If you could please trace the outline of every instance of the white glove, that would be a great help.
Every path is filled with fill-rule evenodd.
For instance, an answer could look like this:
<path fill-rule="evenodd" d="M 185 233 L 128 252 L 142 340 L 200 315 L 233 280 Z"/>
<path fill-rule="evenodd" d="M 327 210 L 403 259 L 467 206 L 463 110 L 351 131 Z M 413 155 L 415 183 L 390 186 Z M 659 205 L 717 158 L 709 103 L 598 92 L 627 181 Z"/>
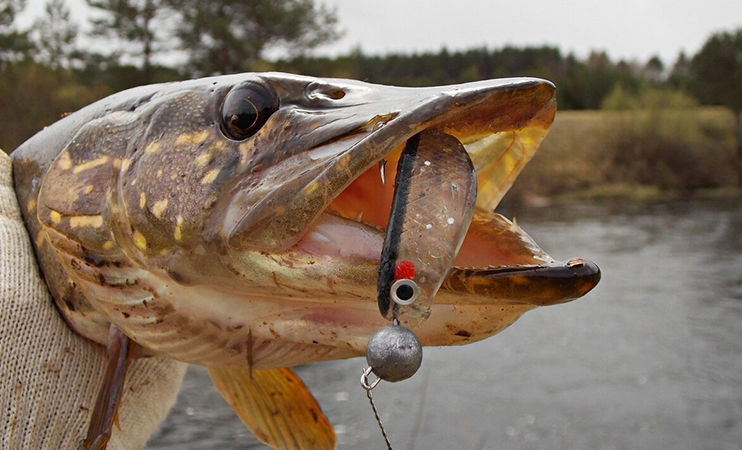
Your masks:
<path fill-rule="evenodd" d="M 96 397 L 105 370 L 106 352 L 104 347 L 79 336 L 69 328 L 58 312 L 40 274 L 27 232 L 22 221 L 12 183 L 10 158 L 0 150 L 0 448 L 9 450 L 24 449 L 77 449 L 80 441 L 84 439 Z M 114 425 L 113 433 L 108 450 L 140 449 L 163 420 L 174 403 L 187 365 L 167 358 L 156 357 L 133 361 L 128 370 L 118 417 L 120 429 Z"/>

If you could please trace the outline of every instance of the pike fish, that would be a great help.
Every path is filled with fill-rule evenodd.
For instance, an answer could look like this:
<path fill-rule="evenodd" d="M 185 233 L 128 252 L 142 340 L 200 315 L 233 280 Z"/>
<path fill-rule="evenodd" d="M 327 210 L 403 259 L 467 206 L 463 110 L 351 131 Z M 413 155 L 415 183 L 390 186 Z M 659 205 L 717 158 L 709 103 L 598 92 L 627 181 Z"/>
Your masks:
<path fill-rule="evenodd" d="M 139 87 L 107 97 L 64 118 L 35 135 L 12 154 L 16 193 L 45 279 L 60 313 L 77 333 L 109 348 L 109 378 L 96 406 L 84 448 L 105 448 L 128 355 L 165 355 L 181 361 L 207 366 L 217 388 L 258 439 L 277 449 L 335 449 L 335 435 L 316 402 L 289 366 L 364 355 L 369 337 L 390 322 L 379 313 L 376 296 L 379 260 L 394 190 L 395 167 L 407 140 L 423 132 L 440 132 L 461 142 L 476 173 L 477 191 L 471 223 L 453 265 L 430 306 L 429 318 L 412 328 L 424 346 L 452 346 L 478 341 L 500 332 L 530 309 L 580 298 L 597 284 L 601 273 L 594 263 L 579 257 L 559 262 L 547 254 L 516 224 L 494 210 L 548 132 L 556 112 L 555 89 L 550 82 L 529 78 L 502 79 L 439 87 L 400 88 L 339 79 L 325 79 L 276 73 L 253 73 Z"/>

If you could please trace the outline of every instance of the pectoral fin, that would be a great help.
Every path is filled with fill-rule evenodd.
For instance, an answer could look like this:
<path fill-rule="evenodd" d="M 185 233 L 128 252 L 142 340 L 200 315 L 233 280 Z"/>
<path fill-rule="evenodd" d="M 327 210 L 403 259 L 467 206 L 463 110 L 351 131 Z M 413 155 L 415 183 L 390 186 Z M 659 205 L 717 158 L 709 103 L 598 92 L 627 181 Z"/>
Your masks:
<path fill-rule="evenodd" d="M 80 449 L 87 450 L 105 450 L 111 436 L 112 428 L 117 421 L 117 415 L 125 380 L 125 376 L 131 353 L 131 342 L 128 337 L 112 325 L 109 330 L 107 351 L 108 355 L 108 363 L 106 368 L 105 377 L 94 407 L 86 438 L 80 445 Z"/>
<path fill-rule="evenodd" d="M 277 450 L 299 450 L 303 449 L 324 450 L 334 450 L 336 446 L 336 438 L 330 423 L 308 389 L 294 372 L 287 368 L 264 370 L 231 369 L 209 368 L 209 373 L 214 384 L 224 398 L 243 422 L 260 441 Z"/>

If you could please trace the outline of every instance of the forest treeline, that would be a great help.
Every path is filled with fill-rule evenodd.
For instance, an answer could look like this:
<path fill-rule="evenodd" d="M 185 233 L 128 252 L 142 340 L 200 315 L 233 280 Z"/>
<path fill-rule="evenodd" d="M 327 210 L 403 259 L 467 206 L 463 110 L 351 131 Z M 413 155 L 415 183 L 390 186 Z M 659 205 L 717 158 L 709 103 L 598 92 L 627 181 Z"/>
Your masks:
<path fill-rule="evenodd" d="M 369 55 L 358 48 L 337 57 L 313 56 L 312 50 L 342 35 L 335 11 L 305 0 L 86 0 L 93 13 L 88 24 L 75 22 L 64 0 L 49 0 L 44 11 L 26 30 L 17 25 L 17 16 L 25 7 L 25 0 L 0 0 L 0 148 L 10 151 L 34 133 L 68 113 L 109 94 L 138 85 L 244 71 L 275 70 L 319 76 L 350 78 L 385 84 L 413 86 L 451 84 L 483 79 L 516 76 L 534 76 L 549 79 L 557 85 L 557 98 L 560 110 L 612 110 L 687 109 L 703 105 L 719 105 L 728 108 L 732 117 L 722 145 L 730 146 L 726 163 L 738 172 L 737 178 L 742 181 L 742 53 L 742 29 L 712 35 L 696 55 L 679 54 L 675 61 L 665 62 L 656 56 L 646 61 L 613 61 L 606 52 L 596 51 L 584 58 L 564 53 L 555 46 L 480 48 L 405 54 Z M 623 153 L 636 147 L 622 141 Z M 620 165 L 625 158 L 619 154 L 611 161 Z M 285 56 L 270 59 L 269 54 Z"/>

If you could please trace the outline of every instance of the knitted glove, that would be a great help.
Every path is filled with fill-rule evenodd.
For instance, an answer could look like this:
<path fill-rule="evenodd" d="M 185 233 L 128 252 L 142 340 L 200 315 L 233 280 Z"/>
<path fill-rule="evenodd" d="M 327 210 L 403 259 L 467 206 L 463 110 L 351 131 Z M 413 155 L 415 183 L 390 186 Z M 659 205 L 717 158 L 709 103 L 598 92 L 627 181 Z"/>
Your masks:
<path fill-rule="evenodd" d="M 56 309 L 38 268 L 28 235 L 23 223 L 12 186 L 10 158 L 0 150 L 0 448 L 9 450 L 24 449 L 76 449 L 84 438 L 105 368 L 106 354 L 104 347 L 79 336 L 69 328 Z M 141 449 L 173 405 L 187 365 L 167 358 L 155 357 L 136 360 L 129 367 L 118 416 L 119 429 L 115 425 L 108 450 Z"/>

